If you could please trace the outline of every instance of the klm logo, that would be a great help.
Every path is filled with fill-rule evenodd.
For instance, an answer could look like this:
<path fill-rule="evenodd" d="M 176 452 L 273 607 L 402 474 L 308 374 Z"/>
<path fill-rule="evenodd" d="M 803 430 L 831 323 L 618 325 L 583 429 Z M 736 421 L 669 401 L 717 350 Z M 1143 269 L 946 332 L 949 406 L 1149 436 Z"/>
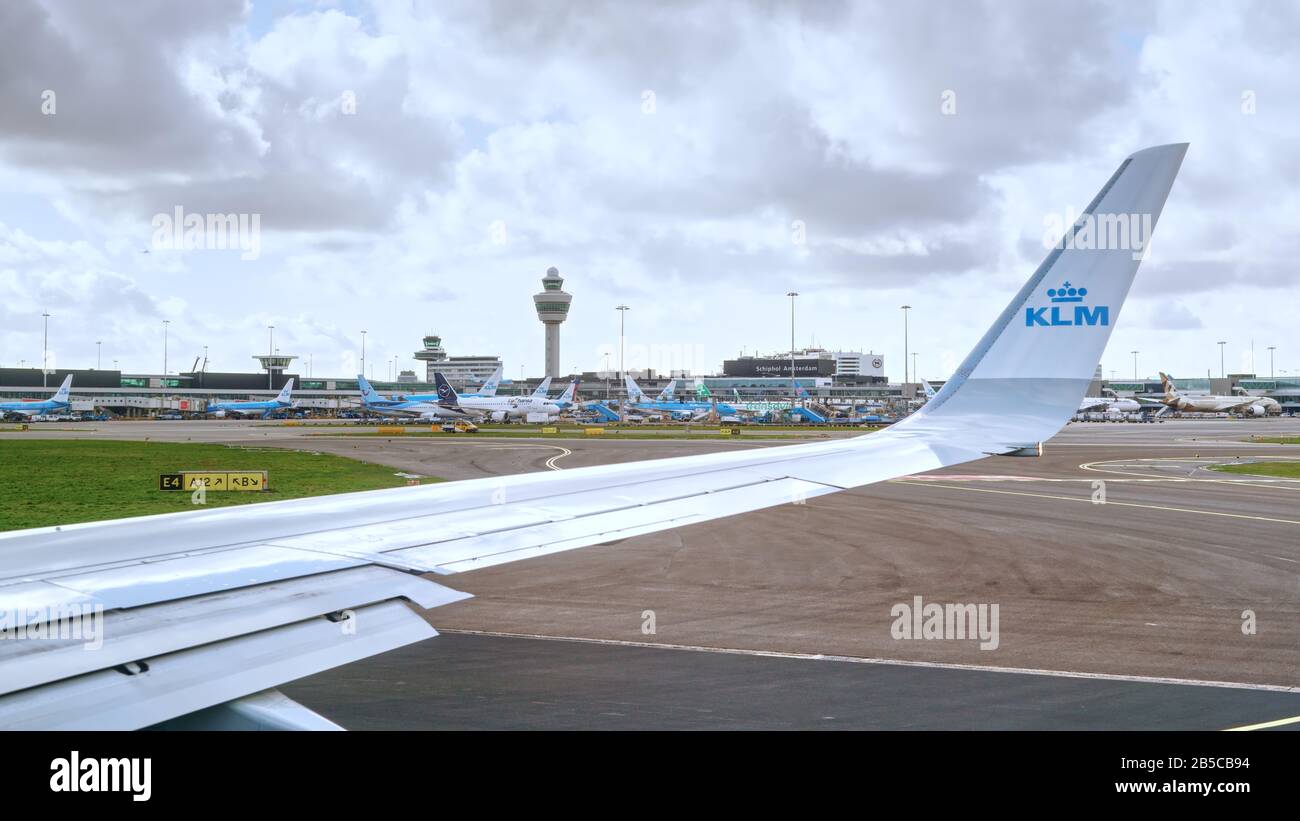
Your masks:
<path fill-rule="evenodd" d="M 1067 280 L 1062 287 L 1048 289 L 1047 294 L 1053 305 L 1039 308 L 1027 307 L 1025 317 L 1026 326 L 1109 326 L 1109 310 L 1107 306 L 1097 306 L 1091 307 L 1081 304 L 1088 293 L 1086 288 L 1073 286 Z"/>

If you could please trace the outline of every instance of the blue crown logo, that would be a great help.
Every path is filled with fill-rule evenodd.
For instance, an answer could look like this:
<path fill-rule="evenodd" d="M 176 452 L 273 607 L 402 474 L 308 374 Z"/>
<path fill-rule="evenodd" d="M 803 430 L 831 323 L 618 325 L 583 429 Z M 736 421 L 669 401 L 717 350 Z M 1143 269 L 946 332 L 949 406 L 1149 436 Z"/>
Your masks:
<path fill-rule="evenodd" d="M 1056 303 L 1070 303 L 1081 302 L 1088 292 L 1086 288 L 1072 286 L 1070 282 L 1066 281 L 1062 287 L 1048 289 L 1047 294 L 1051 302 Z"/>

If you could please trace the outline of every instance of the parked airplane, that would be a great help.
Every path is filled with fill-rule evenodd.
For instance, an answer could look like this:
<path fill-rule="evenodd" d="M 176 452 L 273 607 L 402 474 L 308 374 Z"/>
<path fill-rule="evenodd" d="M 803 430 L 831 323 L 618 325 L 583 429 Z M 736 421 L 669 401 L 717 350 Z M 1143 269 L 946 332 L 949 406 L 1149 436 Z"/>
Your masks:
<path fill-rule="evenodd" d="M 367 411 L 382 415 L 400 417 L 410 417 L 427 420 L 450 418 L 457 419 L 470 417 L 472 414 L 458 406 L 455 402 L 429 401 L 411 398 L 407 399 L 398 399 L 386 398 L 376 392 L 364 376 L 359 374 L 357 380 L 361 391 L 363 408 Z"/>
<path fill-rule="evenodd" d="M 533 397 L 554 405 L 561 411 L 573 407 L 582 407 L 589 403 L 580 402 L 576 400 L 576 393 L 581 379 L 575 378 L 560 396 L 554 399 L 549 399 L 540 385 L 538 390 L 534 392 Z M 543 381 L 543 386 L 549 385 L 550 377 Z"/>
<path fill-rule="evenodd" d="M 1164 392 L 1162 403 L 1178 411 L 1216 413 L 1222 412 L 1246 414 L 1253 416 L 1262 416 L 1281 413 L 1281 404 L 1271 398 L 1246 394 L 1230 396 L 1202 395 L 1187 394 L 1179 391 L 1171 377 L 1161 371 L 1160 375 Z"/>
<path fill-rule="evenodd" d="M 486 416 L 495 422 L 526 418 L 528 414 L 545 414 L 549 416 L 558 416 L 562 408 L 556 402 L 545 398 L 544 391 L 541 397 L 535 394 L 525 397 L 460 397 L 440 372 L 435 372 L 435 382 L 440 403 L 456 405 L 464 410 Z"/>
<path fill-rule="evenodd" d="M 1096 215 L 1140 215 L 1155 227 L 1185 153 L 1186 144 L 1151 147 L 1128 156 L 931 402 L 888 429 L 858 437 L 458 481 L 0 533 L 0 582 L 29 628 L 72 610 L 96 613 L 95 653 L 76 641 L 0 641 L 0 729 L 128 729 L 155 726 L 335 729 L 339 726 L 274 690 L 281 684 L 436 636 L 424 611 L 470 597 L 445 585 L 451 575 L 772 507 L 800 505 L 815 497 L 993 456 L 1035 456 L 1073 415 L 1089 384 L 1140 265 L 1140 254 L 1072 240 Z M 1068 279 L 1082 298 L 1069 310 L 1052 304 Z M 1032 526 L 1009 531 L 1027 544 L 1035 539 Z M 798 508 L 800 518 L 831 515 L 813 506 Z"/>
<path fill-rule="evenodd" d="M 715 412 L 724 415 L 734 415 L 737 411 L 732 405 L 722 402 L 715 402 L 704 387 L 706 400 L 698 401 L 703 383 L 697 382 L 697 401 L 682 401 L 662 398 L 666 395 L 671 396 L 667 388 L 654 400 L 649 400 L 630 375 L 625 375 L 625 384 L 628 398 L 627 403 L 629 409 L 643 412 L 665 414 L 677 419 L 698 419 Z M 669 387 L 676 387 L 671 382 Z"/>
<path fill-rule="evenodd" d="M 291 396 L 295 380 L 291 377 L 275 398 L 267 401 L 251 401 L 216 403 L 208 405 L 205 412 L 221 418 L 231 415 L 243 417 L 259 415 L 264 419 L 276 412 L 287 409 L 292 407 Z"/>
<path fill-rule="evenodd" d="M 1103 396 L 1101 397 L 1084 397 L 1080 403 L 1076 413 L 1103 412 L 1110 412 L 1133 413 L 1141 412 L 1143 408 L 1152 406 L 1159 407 L 1160 403 L 1152 401 L 1147 402 L 1134 398 L 1124 398 L 1113 396 Z"/>
<path fill-rule="evenodd" d="M 69 373 L 50 399 L 38 401 L 21 401 L 0 403 L 0 419 L 12 416 L 23 418 L 53 413 L 66 412 L 71 409 L 69 395 L 73 376 Z"/>
<path fill-rule="evenodd" d="M 500 380 L 501 368 L 498 368 L 491 378 L 475 393 L 457 393 L 458 400 L 477 398 L 495 398 Z M 438 394 L 415 394 L 403 395 L 397 398 L 406 401 L 426 402 L 431 401 L 437 402 L 441 399 Z M 532 393 L 532 398 L 541 399 L 546 398 L 552 378 L 547 376 Z"/>
<path fill-rule="evenodd" d="M 776 419 L 780 415 L 784 414 L 794 418 L 801 418 L 807 422 L 825 423 L 829 420 L 825 415 L 805 405 L 800 405 L 799 401 L 810 401 L 812 398 L 808 391 L 793 381 L 792 385 L 796 399 L 737 401 L 732 407 L 732 413 L 744 412 L 752 415 L 757 419 L 768 421 Z M 703 389 L 707 395 L 707 388 L 701 383 L 697 390 Z"/>

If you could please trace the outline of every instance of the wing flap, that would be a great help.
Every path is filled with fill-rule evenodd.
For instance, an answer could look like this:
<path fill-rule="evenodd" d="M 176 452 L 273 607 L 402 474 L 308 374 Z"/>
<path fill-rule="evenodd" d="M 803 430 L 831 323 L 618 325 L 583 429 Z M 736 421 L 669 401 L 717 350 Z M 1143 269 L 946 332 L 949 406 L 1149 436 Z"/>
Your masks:
<path fill-rule="evenodd" d="M 366 566 L 125 610 L 85 614 L 80 618 L 47 623 L 45 631 L 29 640 L 0 642 L 1 694 L 11 692 L 271 628 L 318 616 L 403 597 L 427 609 L 467 598 L 471 596 L 420 577 L 380 567 Z"/>
<path fill-rule="evenodd" d="M 133 674 L 107 669 L 0 696 L 0 726 L 8 729 L 101 730 L 125 730 L 141 728 L 268 689 L 276 685 L 438 635 L 434 629 L 402 603 L 389 602 L 358 609 L 355 615 L 355 632 L 349 633 L 339 625 L 321 617 L 147 659 L 147 670 Z"/>

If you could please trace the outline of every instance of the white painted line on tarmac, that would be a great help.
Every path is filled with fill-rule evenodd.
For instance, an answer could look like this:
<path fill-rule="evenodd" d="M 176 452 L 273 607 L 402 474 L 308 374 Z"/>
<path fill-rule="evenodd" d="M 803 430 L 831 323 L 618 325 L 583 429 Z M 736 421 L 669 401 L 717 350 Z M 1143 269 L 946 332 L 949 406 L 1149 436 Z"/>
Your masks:
<path fill-rule="evenodd" d="M 1289 693 L 1300 693 L 1300 686 L 1278 685 L 1131 675 L 966 664 L 772 651 L 590 638 L 448 628 L 438 627 L 440 633 L 572 642 L 589 644 L 775 658 L 954 670 L 1154 684 L 1211 687 Z"/>
<path fill-rule="evenodd" d="M 955 484 L 950 485 L 935 483 L 914 483 L 918 486 L 935 487 L 968 491 L 1032 497 L 1110 506 L 1119 506 L 1232 518 L 1268 522 L 1300 525 L 1300 520 L 1285 519 L 1234 513 L 1221 512 L 1161 505 L 1107 500 L 1103 503 L 1095 502 L 1090 497 L 1077 497 L 1038 493 L 972 487 Z"/>

